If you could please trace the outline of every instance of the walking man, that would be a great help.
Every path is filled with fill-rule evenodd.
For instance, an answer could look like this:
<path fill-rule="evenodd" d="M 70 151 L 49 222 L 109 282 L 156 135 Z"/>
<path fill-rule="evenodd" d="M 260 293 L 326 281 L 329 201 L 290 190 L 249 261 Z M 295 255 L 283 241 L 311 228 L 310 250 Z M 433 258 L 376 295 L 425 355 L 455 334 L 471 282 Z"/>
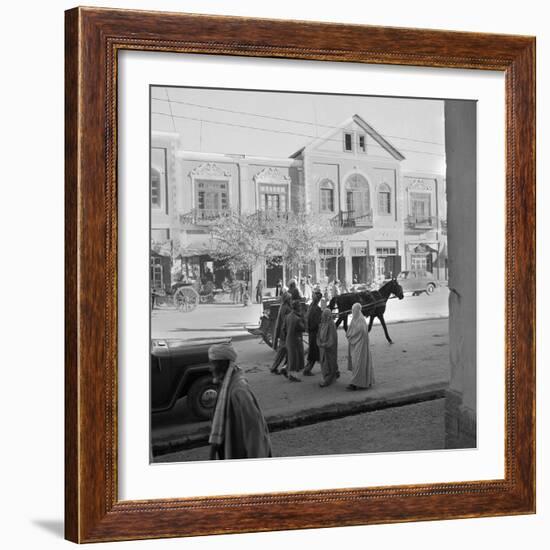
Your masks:
<path fill-rule="evenodd" d="M 307 275 L 304 287 L 303 295 L 305 299 L 308 304 L 311 302 L 313 295 L 313 290 L 311 280 L 311 276 Z"/>
<path fill-rule="evenodd" d="M 320 360 L 319 349 L 317 342 L 317 338 L 322 312 L 319 304 L 323 294 L 319 291 L 315 291 L 312 298 L 312 302 L 308 309 L 307 316 L 307 324 L 309 348 L 308 350 L 307 363 L 304 369 L 303 376 L 312 376 L 312 370 L 315 363 Z"/>
<path fill-rule="evenodd" d="M 281 304 L 274 327 L 273 332 L 272 341 L 273 345 L 273 349 L 277 350 L 278 349 L 281 336 L 281 332 L 286 315 L 292 310 L 292 300 L 290 294 L 284 293 L 282 296 Z"/>
<path fill-rule="evenodd" d="M 323 377 L 323 381 L 319 385 L 324 388 L 332 384 L 339 376 L 339 372 L 337 360 L 338 346 L 338 338 L 335 325 L 333 320 L 331 311 L 326 307 L 322 313 L 317 342 L 319 347 L 320 355 L 321 373 Z"/>
<path fill-rule="evenodd" d="M 296 283 L 297 282 L 293 279 L 292 278 L 289 282 L 288 288 L 288 292 L 291 296 L 292 300 L 299 300 L 301 299 L 301 295 Z"/>
<path fill-rule="evenodd" d="M 256 302 L 260 304 L 262 303 L 263 289 L 263 281 L 261 280 L 259 280 L 256 287 Z"/>
<path fill-rule="evenodd" d="M 214 383 L 220 386 L 209 439 L 210 446 L 210 459 L 226 459 L 263 458 L 272 456 L 271 444 L 267 425 L 255 396 L 241 370 L 235 363 L 237 356 L 236 351 L 230 343 L 223 343 L 210 346 L 208 354 Z"/>
<path fill-rule="evenodd" d="M 292 310 L 286 317 L 285 321 L 286 325 L 287 370 L 289 382 L 300 382 L 301 380 L 295 375 L 304 368 L 304 362 L 303 333 L 305 329 L 304 321 L 301 312 L 301 304 L 299 300 L 292 301 Z"/>

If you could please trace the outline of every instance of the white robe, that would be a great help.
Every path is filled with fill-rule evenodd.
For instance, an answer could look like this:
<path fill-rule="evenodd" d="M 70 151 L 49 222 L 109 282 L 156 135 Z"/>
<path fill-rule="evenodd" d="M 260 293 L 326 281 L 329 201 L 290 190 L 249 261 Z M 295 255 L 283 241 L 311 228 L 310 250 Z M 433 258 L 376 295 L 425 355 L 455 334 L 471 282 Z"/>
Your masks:
<path fill-rule="evenodd" d="M 349 384 L 362 388 L 370 388 L 374 383 L 374 373 L 372 357 L 369 344 L 368 326 L 365 317 L 361 313 L 353 318 L 346 334 L 348 341 L 348 370 L 352 371 L 352 377 Z"/>

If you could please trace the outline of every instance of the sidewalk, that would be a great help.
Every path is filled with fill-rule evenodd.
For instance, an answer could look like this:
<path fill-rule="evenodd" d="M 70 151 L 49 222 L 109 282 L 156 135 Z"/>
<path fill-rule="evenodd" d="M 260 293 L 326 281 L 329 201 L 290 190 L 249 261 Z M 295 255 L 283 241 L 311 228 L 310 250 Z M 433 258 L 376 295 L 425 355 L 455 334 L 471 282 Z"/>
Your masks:
<path fill-rule="evenodd" d="M 239 355 L 239 364 L 244 371 L 263 411 L 271 431 L 288 428 L 392 406 L 408 404 L 442 397 L 449 380 L 448 320 L 443 319 L 394 324 L 389 330 L 395 344 L 387 345 L 380 326 L 375 324 L 371 333 L 371 342 L 375 372 L 375 386 L 369 390 L 351 392 L 344 390 L 351 376 L 347 369 L 347 345 L 343 331 L 339 329 L 339 352 L 338 357 L 341 376 L 336 383 L 326 389 L 318 387 L 321 380 L 318 364 L 314 369 L 315 377 L 302 377 L 302 383 L 289 383 L 284 377 L 271 374 L 269 368 L 274 355 L 274 351 L 254 338 L 235 342 L 235 347 Z M 152 436 L 154 454 L 159 455 L 207 443 L 210 426 L 210 422 L 190 422 L 185 400 L 181 399 L 174 411 L 154 416 Z"/>
<path fill-rule="evenodd" d="M 214 304 L 200 304 L 195 310 L 188 313 L 182 313 L 169 306 L 162 306 L 152 311 L 151 333 L 153 338 L 172 338 L 185 339 L 189 341 L 211 337 L 216 338 L 222 337 L 241 338 L 248 335 L 246 327 L 254 327 L 258 326 L 262 310 L 260 305 L 252 303 L 246 307 L 240 304 L 218 303 Z M 438 319 L 448 317 L 448 298 L 449 290 L 445 287 L 440 287 L 431 295 L 424 294 L 414 297 L 407 294 L 403 300 L 394 299 L 388 300 L 385 316 L 386 323 L 391 324 L 426 319 Z"/>

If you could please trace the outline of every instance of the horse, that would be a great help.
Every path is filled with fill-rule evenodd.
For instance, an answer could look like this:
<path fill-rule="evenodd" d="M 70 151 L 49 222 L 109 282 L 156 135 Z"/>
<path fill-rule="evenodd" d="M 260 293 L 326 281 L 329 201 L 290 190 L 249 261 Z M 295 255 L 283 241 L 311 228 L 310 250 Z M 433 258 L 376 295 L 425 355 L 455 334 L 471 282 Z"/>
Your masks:
<path fill-rule="evenodd" d="M 386 309 L 386 302 L 393 293 L 400 300 L 404 298 L 402 286 L 393 278 L 381 286 L 379 290 L 373 291 L 364 291 L 352 293 L 347 293 L 332 297 L 329 303 L 329 308 L 331 311 L 338 307 L 338 318 L 336 322 L 337 328 L 343 320 L 345 332 L 348 327 L 347 319 L 354 303 L 361 302 L 363 315 L 370 318 L 368 328 L 370 333 L 375 318 L 378 318 L 383 328 L 387 342 L 391 344 L 394 342 L 390 338 L 384 318 L 384 313 Z"/>

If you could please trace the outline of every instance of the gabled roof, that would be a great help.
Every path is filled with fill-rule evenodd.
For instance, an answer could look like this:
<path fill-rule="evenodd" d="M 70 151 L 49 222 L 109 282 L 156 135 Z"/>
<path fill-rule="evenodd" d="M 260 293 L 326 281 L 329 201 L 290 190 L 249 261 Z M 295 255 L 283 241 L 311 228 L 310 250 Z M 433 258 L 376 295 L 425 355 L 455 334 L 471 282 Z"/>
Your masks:
<path fill-rule="evenodd" d="M 305 149 L 315 148 L 340 130 L 343 129 L 353 122 L 363 129 L 367 135 L 368 135 L 397 160 L 401 161 L 405 159 L 405 156 L 380 134 L 360 116 L 355 114 L 336 127 L 332 128 L 324 134 L 314 140 L 291 155 L 290 158 L 296 158 L 300 156 Z"/>

